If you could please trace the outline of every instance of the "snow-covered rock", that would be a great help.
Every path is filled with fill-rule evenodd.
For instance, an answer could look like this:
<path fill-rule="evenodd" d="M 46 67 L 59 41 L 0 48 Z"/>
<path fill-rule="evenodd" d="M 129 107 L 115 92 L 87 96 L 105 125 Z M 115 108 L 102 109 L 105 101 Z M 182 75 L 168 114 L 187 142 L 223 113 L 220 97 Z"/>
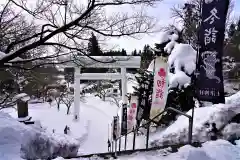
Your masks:
<path fill-rule="evenodd" d="M 214 122 L 215 123 L 217 128 L 222 129 L 227 125 L 232 118 L 240 112 L 239 104 L 237 100 L 238 100 L 240 96 L 239 91 L 238 93 L 232 96 L 227 98 L 228 100 L 228 104 L 218 104 L 206 107 L 198 108 L 196 108 L 194 113 L 193 128 L 193 141 L 198 142 L 203 142 L 207 141 L 211 138 L 208 136 L 209 128 L 207 128 L 206 123 L 210 124 Z M 189 142 L 188 141 L 188 135 L 189 119 L 184 116 L 179 116 L 175 122 L 163 131 L 159 133 L 155 133 L 151 138 L 151 145 L 154 146 L 160 146 L 168 144 L 185 143 Z M 192 111 L 191 109 L 187 114 L 191 115 Z"/>
<path fill-rule="evenodd" d="M 24 124 L 19 122 L 6 113 L 0 112 L 0 155 L 1 159 L 10 160 L 11 159 L 17 160 L 22 159 L 20 155 L 20 150 L 22 151 L 21 154 L 24 158 L 34 156 L 36 157 L 34 159 L 43 157 L 45 153 L 48 153 L 50 157 L 55 156 L 66 156 L 76 154 L 79 147 L 79 145 L 77 141 L 68 137 L 64 135 L 65 136 L 58 135 L 58 136 L 39 130 L 35 127 L 28 126 Z M 58 153 L 65 148 L 63 153 Z M 33 155 L 34 151 L 37 154 Z M 45 144 L 49 144 L 46 147 Z"/>

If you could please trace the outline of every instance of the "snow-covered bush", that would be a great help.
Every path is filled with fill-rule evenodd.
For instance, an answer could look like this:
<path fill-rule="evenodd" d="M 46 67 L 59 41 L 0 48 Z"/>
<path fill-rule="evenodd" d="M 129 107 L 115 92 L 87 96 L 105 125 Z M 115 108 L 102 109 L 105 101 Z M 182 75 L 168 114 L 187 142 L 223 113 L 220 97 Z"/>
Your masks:
<path fill-rule="evenodd" d="M 33 159 L 39 159 L 37 158 L 44 159 L 47 155 L 48 157 L 67 156 L 76 155 L 79 147 L 78 141 L 69 137 L 65 135 L 59 135 L 51 134 L 46 132 L 40 128 L 38 122 L 35 126 L 30 125 L 28 126 L 24 124 L 19 122 L 6 113 L 0 112 L 0 136 L 1 134 L 0 141 L 0 155 L 1 159 L 20 159 L 20 149 L 21 151 L 21 155 L 26 158 Z"/>
<path fill-rule="evenodd" d="M 66 157 L 76 156 L 78 151 L 79 146 L 78 141 L 71 138 L 66 135 L 62 135 L 52 134 L 44 132 L 35 132 L 31 133 L 28 133 L 24 135 L 24 136 L 28 137 L 21 146 L 21 153 L 23 158 L 28 159 L 41 159 L 56 158 L 57 156 Z"/>
<path fill-rule="evenodd" d="M 188 111 L 195 106 L 193 91 L 192 79 L 194 75 L 194 72 L 196 68 L 196 52 L 190 44 L 181 43 L 181 31 L 175 29 L 169 30 L 163 33 L 160 38 L 160 44 L 156 45 L 161 47 L 156 49 L 156 55 L 162 54 L 164 56 L 168 55 L 168 63 L 169 69 L 168 73 L 169 79 L 169 89 L 167 102 L 166 107 L 172 107 L 182 111 Z M 164 125 L 169 125 L 176 118 L 177 114 L 172 112 L 163 115 L 160 123 Z M 153 70 L 155 64 L 152 62 L 147 70 Z"/>

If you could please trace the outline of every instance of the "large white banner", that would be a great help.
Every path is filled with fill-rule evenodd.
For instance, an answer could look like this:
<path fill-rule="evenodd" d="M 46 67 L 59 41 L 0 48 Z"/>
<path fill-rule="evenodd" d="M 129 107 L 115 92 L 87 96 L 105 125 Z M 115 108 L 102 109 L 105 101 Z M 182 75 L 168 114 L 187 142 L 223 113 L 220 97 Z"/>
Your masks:
<path fill-rule="evenodd" d="M 163 57 L 157 57 L 155 60 L 155 67 L 153 91 L 152 99 L 152 103 L 150 113 L 150 118 L 152 119 L 164 110 L 166 104 L 168 93 L 168 66 L 167 59 Z M 154 119 L 154 121 L 159 121 L 161 118 L 161 116 L 157 117 L 159 118 Z"/>
<path fill-rule="evenodd" d="M 137 109 L 138 103 L 138 97 L 136 96 L 131 96 L 130 105 L 128 112 L 127 121 L 128 132 L 129 130 L 131 131 L 136 124 Z"/>

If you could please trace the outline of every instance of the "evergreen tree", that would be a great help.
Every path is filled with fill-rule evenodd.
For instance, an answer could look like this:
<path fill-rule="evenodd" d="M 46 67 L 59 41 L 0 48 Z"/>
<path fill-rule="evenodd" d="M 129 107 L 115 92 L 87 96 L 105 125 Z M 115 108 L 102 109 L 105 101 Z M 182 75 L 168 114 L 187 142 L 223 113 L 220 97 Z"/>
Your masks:
<path fill-rule="evenodd" d="M 136 49 L 132 52 L 132 56 L 137 56 L 138 55 Z"/>
<path fill-rule="evenodd" d="M 134 95 L 137 95 L 138 97 L 138 103 L 139 105 L 137 113 L 137 125 L 139 126 L 142 120 L 149 120 L 149 116 L 151 107 L 151 97 L 153 89 L 153 77 L 152 73 L 151 73 L 147 71 L 138 71 L 139 76 L 135 76 L 136 79 L 139 85 L 138 86 L 140 87 L 133 87 L 134 89 Z"/>
<path fill-rule="evenodd" d="M 123 56 L 127 56 L 127 53 L 125 49 L 122 49 L 121 54 Z"/>
<path fill-rule="evenodd" d="M 154 58 L 154 55 L 152 50 L 151 50 L 149 45 L 145 45 L 141 54 L 141 68 L 146 69 L 147 69 L 149 65 Z"/>
<path fill-rule="evenodd" d="M 103 56 L 103 54 L 99 46 L 98 40 L 97 39 L 95 35 L 94 34 L 93 32 L 89 40 L 88 47 L 88 51 L 90 56 Z"/>
<path fill-rule="evenodd" d="M 228 40 L 225 47 L 224 48 L 224 56 L 226 56 L 233 57 L 237 63 L 238 62 L 240 61 L 240 44 L 239 46 L 240 42 L 240 20 L 239 18 L 238 22 L 234 23 L 231 24 L 228 30 Z"/>
<path fill-rule="evenodd" d="M 185 3 L 184 7 L 183 8 L 184 23 L 183 36 L 184 34 L 183 38 L 184 42 L 190 44 L 195 48 L 196 48 L 197 40 L 197 34 L 198 30 L 197 30 L 199 18 L 199 13 L 196 8 L 196 7 L 193 3 L 189 2 L 191 3 Z"/>

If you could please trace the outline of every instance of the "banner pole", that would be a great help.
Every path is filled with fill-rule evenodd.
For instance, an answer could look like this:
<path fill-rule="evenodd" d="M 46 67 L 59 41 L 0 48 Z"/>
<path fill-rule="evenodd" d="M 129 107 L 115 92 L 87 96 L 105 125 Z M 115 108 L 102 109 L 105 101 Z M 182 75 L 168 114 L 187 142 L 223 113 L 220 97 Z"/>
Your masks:
<path fill-rule="evenodd" d="M 136 134 L 136 130 L 134 126 L 133 128 L 134 132 L 133 141 L 133 150 L 135 150 L 135 144 Z"/>
<path fill-rule="evenodd" d="M 125 136 L 125 141 L 124 148 L 126 151 L 127 143 L 127 133 Z"/>
<path fill-rule="evenodd" d="M 150 123 L 147 124 L 147 129 L 146 142 L 146 149 L 148 149 L 149 139 L 150 127 Z"/>
<path fill-rule="evenodd" d="M 121 151 L 121 136 L 119 139 L 119 151 Z"/>

